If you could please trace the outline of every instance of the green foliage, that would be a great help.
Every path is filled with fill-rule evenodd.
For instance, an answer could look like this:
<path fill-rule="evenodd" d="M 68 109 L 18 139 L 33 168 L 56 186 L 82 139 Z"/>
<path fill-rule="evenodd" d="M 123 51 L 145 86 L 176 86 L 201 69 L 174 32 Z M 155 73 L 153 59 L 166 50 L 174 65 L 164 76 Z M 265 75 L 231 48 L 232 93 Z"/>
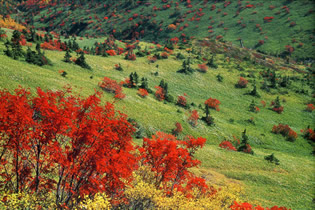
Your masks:
<path fill-rule="evenodd" d="M 310 95 L 294 93 L 295 89 L 283 88 L 288 91 L 286 106 L 286 111 L 281 115 L 274 114 L 267 109 L 262 109 L 255 119 L 256 126 L 244 122 L 254 115 L 248 111 L 248 103 L 254 98 L 248 95 L 243 95 L 248 91 L 232 88 L 240 73 L 232 69 L 238 64 L 231 59 L 232 68 L 222 65 L 222 68 L 203 74 L 196 73 L 188 77 L 182 74 L 177 74 L 173 71 L 180 68 L 182 61 L 171 59 L 156 62 L 159 66 L 159 75 L 155 76 L 151 73 L 154 66 L 147 63 L 147 58 L 140 58 L 132 63 L 124 60 L 119 56 L 110 56 L 105 59 L 101 57 L 86 54 L 86 61 L 93 66 L 93 72 L 87 71 L 76 65 L 70 65 L 63 62 L 64 52 L 50 51 L 45 51 L 45 55 L 51 60 L 54 66 L 36 66 L 23 62 L 12 60 L 0 53 L 0 88 L 8 88 L 11 92 L 19 85 L 30 87 L 33 92 L 38 86 L 46 89 L 57 90 L 68 84 L 72 86 L 74 91 L 85 96 L 92 94 L 97 83 L 106 75 L 118 81 L 128 77 L 131 72 L 137 71 L 139 78 L 145 77 L 151 88 L 158 84 L 163 79 L 168 82 L 168 90 L 175 95 L 188 94 L 191 101 L 198 105 L 202 104 L 201 108 L 195 107 L 198 111 L 203 110 L 204 100 L 211 96 L 217 98 L 222 102 L 221 111 L 212 113 L 216 123 L 216 127 L 207 127 L 205 123 L 201 123 L 196 127 L 191 127 L 186 121 L 188 114 L 183 108 L 177 112 L 178 107 L 170 103 L 165 104 L 152 100 L 153 96 L 149 95 L 147 100 L 137 100 L 135 89 L 123 89 L 127 96 L 124 101 L 116 101 L 116 106 L 130 117 L 136 119 L 143 128 L 145 135 L 149 135 L 157 130 L 168 131 L 173 128 L 175 122 L 180 122 L 183 127 L 183 135 L 204 136 L 208 140 L 203 150 L 195 154 L 204 163 L 200 169 L 193 169 L 197 173 L 202 174 L 215 182 L 223 183 L 222 177 L 228 178 L 233 183 L 238 182 L 245 186 L 249 200 L 257 200 L 266 206 L 279 204 L 289 206 L 296 209 L 311 208 L 313 186 L 311 185 L 313 174 L 313 159 L 311 155 L 312 146 L 299 136 L 294 143 L 283 141 L 269 131 L 275 122 L 286 122 L 296 130 L 304 129 L 313 122 L 313 113 L 305 112 L 305 103 L 312 100 Z M 218 144 L 224 137 L 239 133 L 243 130 L 245 124 L 251 131 L 249 137 L 251 145 L 257 155 L 251 156 L 240 153 L 234 153 L 218 150 Z M 265 68 L 245 61 L 242 64 L 244 74 L 253 71 L 258 85 L 265 79 L 259 77 L 259 71 Z M 297 79 L 302 74 L 289 70 L 276 73 L 288 75 L 294 88 L 301 86 L 301 81 Z M 274 152 L 281 161 L 281 165 L 276 168 L 261 157 Z M 271 89 L 271 92 L 261 91 L 261 99 L 268 103 L 275 99 L 276 89 Z M 93 44 L 97 39 L 91 39 L 77 40 L 81 47 L 88 44 Z M 113 71 L 113 65 L 117 63 L 121 63 L 125 68 L 123 72 Z M 102 97 L 102 103 L 112 100 L 112 95 L 104 93 Z M 57 71 L 61 69 L 67 70 L 68 78 L 61 77 Z M 217 54 L 215 61 L 221 66 L 223 62 L 223 55 Z M 224 82 L 219 82 L 215 76 L 219 73 L 224 78 Z M 312 92 L 310 86 L 305 82 L 304 89 Z M 186 55 L 186 51 L 176 49 L 175 51 Z M 141 140 L 134 139 L 136 144 L 141 144 Z M 0 51 L 6 49 L 0 44 Z M 285 187 L 277 183 L 286 183 Z M 244 44 L 247 45 L 248 41 L 244 39 Z M 89 79 L 92 73 L 94 79 Z M 104 41 L 102 37 L 98 42 Z M 9 38 L 11 33 L 7 32 Z M 191 61 L 198 63 L 195 59 Z M 302 160 L 304 164 L 300 164 Z"/>
<path fill-rule="evenodd" d="M 254 82 L 253 88 L 248 94 L 252 96 L 254 96 L 258 98 L 260 98 L 260 95 L 257 90 L 256 84 Z"/>
<path fill-rule="evenodd" d="M 63 61 L 67 63 L 70 63 L 71 62 L 70 58 L 71 58 L 70 50 L 68 48 L 67 50 L 64 57 Z"/>
<path fill-rule="evenodd" d="M 82 68 L 89 69 L 90 71 L 91 67 L 86 63 L 84 53 L 82 52 L 75 62 L 75 64 L 76 64 L 82 67 Z"/>
<path fill-rule="evenodd" d="M 33 51 L 28 47 L 25 57 L 25 61 L 32 64 L 40 66 L 51 64 L 51 61 L 41 53 L 40 48 L 37 48 L 38 44 L 36 47 L 37 51 L 38 52 Z"/>
<path fill-rule="evenodd" d="M 219 82 L 223 82 L 223 78 L 224 79 L 222 75 L 220 74 L 219 73 L 216 77 Z"/>
<path fill-rule="evenodd" d="M 176 72 L 179 72 L 177 73 L 191 74 L 195 71 L 191 66 L 191 57 L 188 57 L 187 59 L 183 61 L 182 66 L 182 68 Z"/>
<path fill-rule="evenodd" d="M 251 148 L 248 142 L 248 140 L 249 140 L 247 135 L 246 134 L 246 129 L 245 129 L 242 134 L 242 139 L 240 144 L 238 148 L 237 147 L 237 151 L 238 151 L 251 154 L 252 156 L 254 153 L 254 152 Z"/>
<path fill-rule="evenodd" d="M 212 68 L 217 69 L 218 67 L 219 66 L 215 63 L 214 58 L 214 54 L 213 56 L 212 54 L 211 59 L 208 60 L 207 65 Z"/>
<path fill-rule="evenodd" d="M 280 161 L 274 156 L 274 153 L 270 154 L 272 155 L 268 155 L 264 157 L 264 159 L 271 163 L 275 163 L 276 165 L 280 165 Z"/>

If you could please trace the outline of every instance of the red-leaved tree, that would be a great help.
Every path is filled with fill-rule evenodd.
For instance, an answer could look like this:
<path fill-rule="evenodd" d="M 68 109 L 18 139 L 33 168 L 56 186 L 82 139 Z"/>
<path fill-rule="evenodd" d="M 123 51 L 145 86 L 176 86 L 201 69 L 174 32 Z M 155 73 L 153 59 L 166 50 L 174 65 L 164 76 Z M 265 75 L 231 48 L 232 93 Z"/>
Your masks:
<path fill-rule="evenodd" d="M 144 138 L 143 142 L 143 146 L 139 149 L 141 153 L 141 157 L 143 164 L 151 166 L 151 170 L 155 172 L 155 183 L 154 183 L 157 188 L 163 187 L 167 191 L 172 192 L 174 188 L 182 189 L 182 184 L 184 184 L 188 181 L 194 178 L 194 175 L 187 169 L 198 166 L 201 162 L 194 158 L 194 154 L 198 149 L 203 147 L 206 141 L 206 139 L 200 137 L 198 138 L 188 137 L 183 141 L 178 141 L 174 135 L 158 132 L 150 138 Z M 172 185 L 163 185 L 163 184 L 171 181 Z"/>
<path fill-rule="evenodd" d="M 57 204 L 65 204 L 71 206 L 71 202 L 81 195 L 87 194 L 92 195 L 98 192 L 105 192 L 114 199 L 119 197 L 125 184 L 121 179 L 128 179 L 136 165 L 136 158 L 133 154 L 132 135 L 134 129 L 127 120 L 125 115 L 116 112 L 112 104 L 101 105 L 99 92 L 84 99 L 69 95 L 71 91 L 44 91 L 39 88 L 37 90 L 37 96 L 32 96 L 28 90 L 20 88 L 13 94 L 6 90 L 0 91 L 0 172 L 0 190 L 8 190 L 12 192 L 18 192 L 41 193 L 54 192 Z"/>

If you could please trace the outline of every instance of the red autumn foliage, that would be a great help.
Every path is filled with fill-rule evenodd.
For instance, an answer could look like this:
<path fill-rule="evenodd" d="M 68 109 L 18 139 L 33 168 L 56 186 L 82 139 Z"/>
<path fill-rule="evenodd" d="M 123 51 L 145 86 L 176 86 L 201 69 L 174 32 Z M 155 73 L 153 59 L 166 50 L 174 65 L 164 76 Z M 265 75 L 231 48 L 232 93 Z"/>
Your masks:
<path fill-rule="evenodd" d="M 297 133 L 288 126 L 289 125 L 278 124 L 277 126 L 275 125 L 273 126 L 272 131 L 272 132 L 276 134 L 280 134 L 285 137 L 290 141 L 295 141 L 297 137 Z"/>
<path fill-rule="evenodd" d="M 164 90 L 163 88 L 159 86 L 155 86 L 156 90 L 157 89 L 155 93 L 155 97 L 160 101 L 163 101 L 165 99 Z"/>
<path fill-rule="evenodd" d="M 228 150 L 237 151 L 237 150 L 230 141 L 224 140 L 226 141 L 222 141 L 219 145 L 219 147 L 223 148 Z"/>
<path fill-rule="evenodd" d="M 200 148 L 204 146 L 206 139 L 200 137 L 198 138 L 188 137 L 183 141 L 177 140 L 175 136 L 161 132 L 157 132 L 151 139 L 147 138 L 144 138 L 142 147 L 139 150 L 141 154 L 141 159 L 143 160 L 143 164 L 150 166 L 152 171 L 156 172 L 155 185 L 157 187 L 163 187 L 167 191 L 171 191 L 175 188 L 181 189 L 183 184 L 185 184 L 188 180 L 188 183 L 192 184 L 194 176 L 188 169 L 194 167 L 198 166 L 201 162 L 193 158 L 194 153 Z M 166 182 L 171 182 L 172 184 L 170 187 L 162 184 Z"/>
<path fill-rule="evenodd" d="M 177 103 L 176 104 L 180 106 L 186 107 L 187 105 L 187 100 L 185 96 L 178 96 Z"/>
<path fill-rule="evenodd" d="M 312 112 L 315 108 L 313 104 L 307 104 L 307 106 L 305 110 L 309 112 Z"/>
<path fill-rule="evenodd" d="M 148 96 L 148 91 L 145 89 L 140 88 L 137 93 L 137 94 L 143 98 L 146 98 L 144 97 Z"/>
<path fill-rule="evenodd" d="M 176 128 L 172 130 L 172 134 L 176 136 L 180 133 L 181 133 L 183 129 L 181 124 L 178 122 L 176 122 L 175 125 Z"/>
<path fill-rule="evenodd" d="M 269 17 L 267 16 L 262 19 L 266 22 L 270 22 L 275 18 L 271 16 L 272 17 Z"/>
<path fill-rule="evenodd" d="M 115 111 L 113 104 L 108 103 L 104 106 L 100 104 L 100 92 L 84 99 L 71 95 L 71 90 L 53 92 L 49 91 L 45 92 L 38 88 L 36 96 L 32 96 L 28 90 L 20 88 L 13 94 L 6 90 L 0 91 L 0 129 L 1 143 L 0 147 L 2 152 L 0 169 L 9 168 L 11 170 L 0 170 L 5 172 L 0 174 L 1 180 L 0 187 L 17 193 L 21 192 L 38 193 L 53 192 L 56 196 L 56 204 L 62 203 L 69 204 L 72 200 L 84 195 L 93 195 L 98 192 L 103 192 L 117 199 L 125 185 L 122 179 L 128 180 L 135 168 L 137 159 L 130 151 L 134 150 L 131 136 L 134 130 L 125 115 Z"/>
<path fill-rule="evenodd" d="M 115 50 L 114 50 L 110 49 L 112 50 L 107 50 L 106 53 L 111 56 L 115 56 L 116 54 Z"/>
<path fill-rule="evenodd" d="M 241 77 L 240 78 L 236 86 L 240 88 L 246 88 L 248 83 L 248 80 L 244 79 L 246 78 Z"/>
<path fill-rule="evenodd" d="M 304 138 L 308 140 L 310 140 L 314 142 L 315 142 L 315 134 L 314 130 L 310 129 L 312 128 L 308 128 L 304 130 L 301 130 L 303 137 Z"/>
<path fill-rule="evenodd" d="M 66 50 L 67 48 L 65 44 L 60 42 L 57 40 L 50 40 L 49 42 L 45 42 L 40 45 L 41 48 L 43 49 L 50 50 L 54 50 L 59 51 Z"/>
<path fill-rule="evenodd" d="M 195 127 L 196 125 L 197 127 L 199 116 L 198 112 L 197 110 L 193 110 L 192 112 L 191 110 L 191 115 L 188 119 L 188 121 L 191 125 Z"/>
<path fill-rule="evenodd" d="M 279 114 L 281 114 L 283 112 L 284 108 L 285 107 L 282 106 L 278 107 L 274 107 L 271 109 Z"/>
<path fill-rule="evenodd" d="M 114 97 L 118 99 L 122 99 L 125 98 L 125 94 L 123 94 L 122 89 L 122 88 L 116 81 L 111 79 L 107 77 L 104 77 L 102 81 L 99 83 L 99 87 L 108 92 L 116 94 L 115 95 Z"/>
<path fill-rule="evenodd" d="M 208 68 L 208 67 L 205 63 L 203 64 L 198 64 L 199 71 L 205 73 L 207 72 Z"/>
<path fill-rule="evenodd" d="M 230 209 L 235 210 L 292 210 L 285 207 L 282 207 L 274 206 L 270 208 L 264 208 L 260 206 L 258 206 L 254 207 L 252 204 L 248 203 L 244 202 L 246 203 L 238 203 L 235 201 L 234 200 L 234 204 L 230 206 Z"/>
<path fill-rule="evenodd" d="M 293 54 L 294 48 L 292 46 L 288 45 L 285 46 L 287 52 L 291 54 L 292 52 Z"/>
<path fill-rule="evenodd" d="M 217 37 L 216 35 L 216 40 L 219 40 L 223 38 L 223 36 L 222 35 L 218 35 Z"/>
<path fill-rule="evenodd" d="M 259 40 L 258 42 L 258 46 L 259 44 L 260 46 L 264 44 L 264 40 Z"/>
<path fill-rule="evenodd" d="M 219 100 L 215 99 L 210 97 L 210 98 L 205 101 L 205 106 L 206 104 L 209 108 L 214 109 L 217 111 L 220 111 L 219 106 L 221 103 Z"/>

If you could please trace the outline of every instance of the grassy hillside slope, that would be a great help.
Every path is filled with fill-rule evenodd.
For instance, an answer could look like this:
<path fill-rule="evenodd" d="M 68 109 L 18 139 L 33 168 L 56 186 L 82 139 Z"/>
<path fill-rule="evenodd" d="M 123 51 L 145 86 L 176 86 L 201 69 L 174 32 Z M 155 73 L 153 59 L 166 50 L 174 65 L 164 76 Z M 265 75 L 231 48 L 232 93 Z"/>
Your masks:
<path fill-rule="evenodd" d="M 206 73 L 195 72 L 191 76 L 175 72 L 182 66 L 182 61 L 177 59 L 172 55 L 168 60 L 159 60 L 153 64 L 148 63 L 146 56 L 135 61 L 124 60 L 123 56 L 103 57 L 86 55 L 87 61 L 93 70 L 87 70 L 75 65 L 62 62 L 64 52 L 45 51 L 45 55 L 52 61 L 53 66 L 40 67 L 11 59 L 3 54 L 4 46 L 0 41 L 0 89 L 6 88 L 12 91 L 20 85 L 27 87 L 34 91 L 36 87 L 53 90 L 58 90 L 69 84 L 75 92 L 84 96 L 91 94 L 96 90 L 101 91 L 98 84 L 105 76 L 122 82 L 132 72 L 137 72 L 139 76 L 148 78 L 149 88 L 154 89 L 163 78 L 168 84 L 170 94 L 176 98 L 180 95 L 187 94 L 188 101 L 197 105 L 191 109 L 197 109 L 201 116 L 204 112 L 197 106 L 210 97 L 221 100 L 220 111 L 211 110 L 211 114 L 215 119 L 215 126 L 209 127 L 200 120 L 195 128 L 186 121 L 190 115 L 189 111 L 169 103 L 159 102 L 151 93 L 145 100 L 137 95 L 137 90 L 133 89 L 123 88 L 126 98 L 115 102 L 116 107 L 131 118 L 135 119 L 144 129 L 145 135 L 149 136 L 157 131 L 171 132 L 174 127 L 175 122 L 180 122 L 184 128 L 180 138 L 185 135 L 202 136 L 207 138 L 207 145 L 196 155 L 202 162 L 202 167 L 195 169 L 195 173 L 204 175 L 210 183 L 225 185 L 225 182 L 236 182 L 244 187 L 244 199 L 267 206 L 277 205 L 289 207 L 295 209 L 312 209 L 314 194 L 314 156 L 311 155 L 312 147 L 306 140 L 302 138 L 299 131 L 314 123 L 314 113 L 304 111 L 307 103 L 312 101 L 309 87 L 304 87 L 310 92 L 306 94 L 297 94 L 294 90 L 302 85 L 300 81 L 293 81 L 289 89 L 279 88 L 268 93 L 260 89 L 262 79 L 258 72 L 267 68 L 255 65 L 248 61 L 240 63 L 245 70 L 240 72 L 237 68 L 237 63 L 234 59 L 229 63 L 225 61 L 224 55 L 218 54 L 216 58 L 219 68 L 210 70 Z M 255 155 L 226 151 L 218 146 L 223 139 L 233 139 L 233 135 L 239 138 L 245 127 Z M 252 89 L 252 85 L 245 89 L 238 89 L 234 87 L 239 78 L 240 74 L 252 74 L 256 76 L 256 80 L 261 98 L 257 99 L 245 94 Z M 286 141 L 284 137 L 271 133 L 272 126 L 280 123 L 287 124 L 300 135 L 295 142 Z M 269 103 L 279 95 L 285 110 L 282 114 L 278 114 L 269 109 Z M 264 160 L 264 156 L 272 153 L 281 161 L 279 167 Z M 248 107 L 253 98 L 261 109 L 259 113 L 248 112 Z M 279 70 L 279 74 L 301 77 L 304 75 L 291 71 Z M 105 91 L 102 97 L 103 101 L 114 101 L 113 96 Z M 114 65 L 119 63 L 123 66 L 124 71 L 118 71 L 114 69 Z M 224 78 L 223 82 L 218 82 L 216 77 L 219 72 Z M 60 75 L 59 70 L 63 70 L 68 73 L 65 78 Z M 260 104 L 261 99 L 266 101 L 267 105 L 264 109 Z M 187 55 L 187 51 L 178 49 L 175 51 Z M 197 68 L 198 60 L 194 60 L 193 68 Z M 255 125 L 249 122 L 250 117 L 254 119 Z M 158 76 L 153 75 L 157 70 L 156 65 L 158 65 Z M 253 78 L 246 78 L 253 84 Z M 134 142 L 141 143 L 138 139 Z M 146 42 L 140 45 L 148 45 Z"/>
<path fill-rule="evenodd" d="M 37 28 L 62 33 L 75 34 L 83 36 L 100 36 L 112 34 L 118 39 L 137 39 L 151 41 L 163 42 L 168 39 L 185 35 L 185 40 L 193 36 L 199 38 L 223 36 L 223 39 L 238 45 L 241 38 L 246 48 L 254 48 L 267 53 L 284 56 L 289 55 L 286 46 L 291 45 L 294 49 L 291 56 L 299 60 L 314 59 L 314 27 L 315 23 L 314 2 L 309 0 L 295 1 L 284 0 L 276 1 L 213 1 L 209 0 L 201 1 L 197 0 L 187 1 L 137 1 L 133 0 L 125 1 L 75 1 L 76 4 L 69 4 L 69 1 L 53 1 L 48 5 L 42 5 L 31 3 L 27 1 L 18 8 L 23 12 L 16 15 L 17 20 L 33 25 Z M 265 17 L 273 17 L 272 21 L 264 20 Z"/>

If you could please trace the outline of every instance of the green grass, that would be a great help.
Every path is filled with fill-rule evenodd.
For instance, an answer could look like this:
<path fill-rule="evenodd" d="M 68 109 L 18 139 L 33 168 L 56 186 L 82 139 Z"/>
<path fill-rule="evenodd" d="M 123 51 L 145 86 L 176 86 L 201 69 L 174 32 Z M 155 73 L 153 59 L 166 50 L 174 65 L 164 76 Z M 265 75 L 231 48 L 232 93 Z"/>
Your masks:
<path fill-rule="evenodd" d="M 144 29 L 144 34 L 140 36 L 142 40 L 163 42 L 167 38 L 180 37 L 183 32 L 188 37 L 193 36 L 199 38 L 222 35 L 225 40 L 232 42 L 239 46 L 238 38 L 242 38 L 246 48 L 256 48 L 262 51 L 276 55 L 280 54 L 285 51 L 285 46 L 289 45 L 293 46 L 295 50 L 292 55 L 296 59 L 314 58 L 315 51 L 313 46 L 314 42 L 315 13 L 308 13 L 309 10 L 314 9 L 314 2 L 310 0 L 290 1 L 283 0 L 273 1 L 242 1 L 241 6 L 245 9 L 241 9 L 237 1 L 231 1 L 231 4 L 225 7 L 223 1 L 215 3 L 215 1 L 210 1 L 206 4 L 198 0 L 192 0 L 192 8 L 188 8 L 185 2 L 176 1 L 164 3 L 160 1 L 151 1 L 151 6 L 140 6 L 128 3 L 124 6 L 123 1 L 111 1 L 107 0 L 98 5 L 90 6 L 90 1 L 88 4 L 83 1 L 82 6 L 75 8 L 71 8 L 71 12 L 69 15 L 70 6 L 66 6 L 62 4 L 58 5 L 49 12 L 48 7 L 44 9 L 37 9 L 34 7 L 26 9 L 19 18 L 21 20 L 35 13 L 34 20 L 35 27 L 40 28 L 45 27 L 57 32 L 64 31 L 71 31 L 74 22 L 86 23 L 91 20 L 95 21 L 81 31 L 79 35 L 101 36 L 112 34 L 113 28 L 117 31 L 115 35 L 116 39 L 124 39 L 130 35 L 135 30 L 140 33 Z M 265 24 L 263 18 L 267 16 L 274 16 L 274 21 Z M 176 30 L 172 31 L 167 30 L 168 25 L 179 23 Z M 147 20 L 140 19 L 140 15 L 147 17 L 151 17 L 148 21 L 142 24 L 139 22 Z M 138 13 L 139 17 L 131 21 L 127 19 Z M 266 42 L 261 46 L 255 46 L 260 39 Z M 194 16 L 201 19 L 198 21 L 189 21 Z M 287 14 L 283 8 L 285 5 L 291 11 Z M 196 13 L 201 7 L 203 16 L 200 16 Z M 167 4 L 171 4 L 171 9 L 162 9 Z M 55 15 L 54 22 L 50 21 L 50 15 Z M 290 28 L 290 22 L 295 22 L 296 26 Z M 208 26 L 212 26 L 213 33 L 209 33 Z M 139 27 L 135 29 L 131 28 L 138 22 Z M 179 15 L 172 17 L 171 16 L 176 10 Z M 216 9 L 212 11 L 210 7 L 216 4 Z M 260 24 L 262 30 L 260 31 L 255 24 Z M 252 8 L 244 8 L 250 4 L 255 6 Z M 162 10 L 152 11 L 154 6 Z M 187 24 L 189 24 L 181 31 L 177 30 Z M 63 21 L 66 23 L 64 27 L 59 26 Z M 268 7 L 272 5 L 276 8 L 272 10 Z M 299 43 L 303 43 L 304 47 L 298 47 Z M 117 16 L 110 17 L 113 11 Z M 102 8 L 105 3 L 108 7 L 106 9 Z M 103 20 L 104 17 L 109 17 L 109 20 Z M 221 21 L 224 22 L 223 26 L 219 26 Z M 291 39 L 297 39 L 294 44 Z M 39 21 L 44 17 L 45 22 Z M 177 9 L 175 2 L 179 2 Z M 58 10 L 63 13 L 57 14 Z M 183 23 L 178 20 L 184 19 Z M 279 10 L 281 14 L 276 14 Z M 48 25 L 52 23 L 52 28 Z M 218 12 L 219 8 L 223 11 Z M 100 20 L 96 19 L 95 14 Z M 236 14 L 239 9 L 239 15 Z M 237 21 L 241 21 L 240 25 Z M 242 24 L 246 25 L 244 28 Z"/>
<path fill-rule="evenodd" d="M 123 88 L 126 98 L 115 102 L 115 107 L 132 118 L 136 119 L 144 128 L 148 135 L 158 131 L 170 132 L 175 126 L 175 122 L 180 122 L 184 129 L 181 138 L 185 135 L 202 136 L 207 139 L 206 146 L 197 153 L 196 157 L 202 161 L 200 169 L 195 169 L 197 174 L 218 174 L 214 177 L 224 177 L 229 180 L 235 180 L 244 185 L 246 197 L 249 201 L 269 207 L 274 205 L 285 206 L 295 209 L 310 209 L 314 207 L 312 202 L 314 189 L 314 157 L 310 155 L 313 147 L 299 135 L 298 139 L 294 142 L 288 142 L 280 135 L 271 134 L 272 126 L 279 123 L 286 123 L 294 130 L 298 132 L 314 122 L 314 113 L 305 112 L 306 103 L 312 100 L 310 96 L 296 94 L 292 89 L 288 89 L 288 94 L 280 96 L 280 100 L 285 99 L 283 114 L 278 114 L 268 109 L 270 102 L 275 99 L 278 94 L 274 89 L 270 94 L 258 89 L 262 97 L 254 100 L 261 107 L 260 100 L 265 100 L 267 104 L 266 108 L 261 108 L 260 112 L 256 114 L 248 111 L 248 107 L 253 97 L 243 94 L 252 89 L 251 85 L 244 89 L 238 89 L 233 86 L 238 81 L 240 73 L 255 72 L 257 83 L 262 82 L 257 73 L 264 68 L 246 62 L 242 64 L 246 70 L 242 72 L 236 71 L 236 65 L 233 61 L 229 64 L 223 62 L 223 55 L 218 55 L 216 59 L 219 65 L 219 69 L 211 69 L 205 74 L 197 72 L 191 75 L 175 73 L 181 66 L 182 61 L 177 60 L 172 56 L 166 60 L 160 60 L 153 64 L 149 64 L 146 58 L 139 58 L 135 61 L 128 61 L 123 59 L 123 55 L 111 57 L 86 56 L 87 62 L 94 70 L 87 70 L 75 65 L 62 62 L 64 52 L 45 51 L 45 55 L 52 61 L 53 66 L 40 67 L 21 61 L 16 61 L 4 55 L 2 51 L 5 47 L 0 42 L 0 90 L 5 88 L 11 91 L 19 86 L 28 87 L 34 92 L 37 86 L 45 90 L 59 90 L 69 83 L 73 88 L 74 92 L 83 96 L 87 96 L 93 93 L 95 89 L 99 91 L 98 84 L 104 76 L 120 81 L 124 80 L 132 72 L 136 71 L 140 77 L 147 77 L 151 89 L 155 90 L 154 86 L 158 85 L 162 78 L 169 84 L 169 91 L 176 99 L 178 95 L 188 94 L 188 103 L 195 102 L 197 111 L 203 116 L 202 110 L 197 107 L 210 97 L 221 100 L 220 111 L 211 110 L 211 114 L 215 119 L 216 126 L 209 127 L 199 120 L 197 127 L 193 127 L 187 122 L 189 111 L 169 103 L 158 102 L 151 93 L 145 100 L 137 95 L 137 90 Z M 219 143 L 224 139 L 232 139 L 233 134 L 239 138 L 245 127 L 255 155 L 251 155 L 223 150 L 218 147 Z M 280 165 L 269 164 L 263 157 L 272 153 L 280 160 Z M 103 92 L 102 101 L 114 101 L 113 95 Z M 121 72 L 114 70 L 114 64 L 120 63 L 125 70 Z M 219 72 L 225 80 L 221 83 L 217 81 L 216 76 Z M 62 77 L 57 71 L 65 70 L 68 74 L 66 78 Z M 159 76 L 152 75 L 156 70 L 156 64 L 159 65 Z M 256 126 L 246 122 L 253 116 Z M 300 86 L 300 82 L 294 82 L 292 86 Z M 209 178 L 208 182 L 218 182 Z M 141 140 L 135 140 L 139 145 Z M 193 66 L 197 68 L 197 63 Z M 230 119 L 235 119 L 232 123 Z"/>

